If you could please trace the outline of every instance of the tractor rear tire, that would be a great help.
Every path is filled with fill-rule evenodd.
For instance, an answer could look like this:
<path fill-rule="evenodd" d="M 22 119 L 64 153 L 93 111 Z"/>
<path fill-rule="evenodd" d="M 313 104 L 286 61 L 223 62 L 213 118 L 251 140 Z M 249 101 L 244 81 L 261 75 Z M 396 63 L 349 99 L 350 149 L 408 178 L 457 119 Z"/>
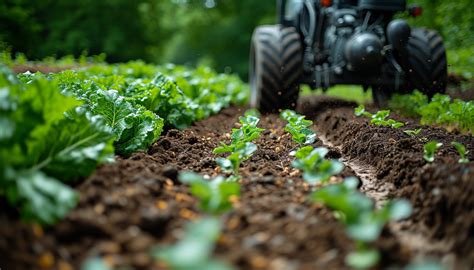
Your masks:
<path fill-rule="evenodd" d="M 250 107 L 259 109 L 263 113 L 268 113 L 277 112 L 283 109 L 295 109 L 299 95 L 299 85 L 303 70 L 302 57 L 302 45 L 299 33 L 292 27 L 285 27 L 278 25 L 260 26 L 253 32 L 250 57 L 250 70 L 249 79 L 251 90 Z"/>
<path fill-rule="evenodd" d="M 446 91 L 447 79 L 447 65 L 446 50 L 444 46 L 442 38 L 435 31 L 421 28 L 413 28 L 407 47 L 408 56 L 407 63 L 408 67 L 406 69 L 407 79 L 409 86 L 408 88 L 412 90 L 417 89 L 431 98 L 435 93 L 443 93 Z"/>

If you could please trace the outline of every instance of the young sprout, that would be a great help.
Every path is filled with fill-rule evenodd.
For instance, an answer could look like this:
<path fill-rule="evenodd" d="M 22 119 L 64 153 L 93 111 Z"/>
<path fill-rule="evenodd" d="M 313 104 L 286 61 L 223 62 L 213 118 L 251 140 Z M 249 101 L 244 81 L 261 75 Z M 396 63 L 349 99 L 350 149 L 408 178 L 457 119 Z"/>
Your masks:
<path fill-rule="evenodd" d="M 179 270 L 200 269 L 212 269 L 229 270 L 234 269 L 223 262 L 212 258 L 212 253 L 215 248 L 215 244 L 220 234 L 221 228 L 222 226 L 219 220 L 215 218 L 207 218 L 191 223 L 187 223 L 184 238 L 172 246 L 167 247 L 163 246 L 155 247 L 152 251 L 153 256 L 157 259 L 165 263 L 171 269 Z"/>
<path fill-rule="evenodd" d="M 424 145 L 424 159 L 428 162 L 432 162 L 434 161 L 436 152 L 443 144 L 436 141 L 430 141 Z"/>
<path fill-rule="evenodd" d="M 264 129 L 256 127 L 260 119 L 252 115 L 254 113 L 247 112 L 246 116 L 238 118 L 242 127 L 239 129 L 232 129 L 231 141 L 228 145 L 222 142 L 221 142 L 219 147 L 215 148 L 213 151 L 214 154 L 229 153 L 231 154 L 226 158 L 217 158 L 216 163 L 226 172 L 232 172 L 236 175 L 238 175 L 238 170 L 242 161 L 246 160 L 257 150 L 257 146 L 251 142 L 260 137 L 260 134 Z"/>
<path fill-rule="evenodd" d="M 301 145 L 306 144 L 311 144 L 315 142 L 316 138 L 316 133 L 308 128 L 314 123 L 310 120 L 306 120 L 304 116 L 298 114 L 291 110 L 286 110 L 280 113 L 280 117 L 289 123 L 285 126 L 285 131 L 289 132 L 292 136 L 293 140 Z"/>
<path fill-rule="evenodd" d="M 363 116 L 371 118 L 371 124 L 373 124 L 379 126 L 387 126 L 398 129 L 399 128 L 403 127 L 405 124 L 401 122 L 396 121 L 392 119 L 387 119 L 388 115 L 389 117 L 390 111 L 388 110 L 383 110 L 379 111 L 375 114 L 372 114 L 366 111 L 364 105 L 359 105 L 355 110 L 355 115 L 358 116 Z"/>
<path fill-rule="evenodd" d="M 464 145 L 458 142 L 452 142 L 451 144 L 455 147 L 458 152 L 460 156 L 459 163 L 469 163 L 469 160 L 466 155 L 470 152 L 468 151 L 467 151 Z"/>
<path fill-rule="evenodd" d="M 344 166 L 340 161 L 336 160 L 329 160 L 325 158 L 329 150 L 326 148 L 314 148 L 310 146 L 305 146 L 296 151 L 295 155 L 296 159 L 292 162 L 292 166 L 303 171 L 303 179 L 311 184 L 315 184 L 321 182 L 324 184 L 328 181 L 330 177 L 339 174 L 343 170 Z"/>
<path fill-rule="evenodd" d="M 179 180 L 184 183 L 190 185 L 192 194 L 200 199 L 200 207 L 205 211 L 212 214 L 218 214 L 226 211 L 232 209 L 232 204 L 231 199 L 240 196 L 240 185 L 236 182 L 226 181 L 224 177 L 220 176 L 210 180 L 207 180 L 198 174 L 191 172 L 183 172 L 179 174 Z"/>
<path fill-rule="evenodd" d="M 358 269 L 371 267 L 378 263 L 380 255 L 377 250 L 369 248 L 367 244 L 373 242 L 378 239 L 384 226 L 391 220 L 398 220 L 406 218 L 411 214 L 412 210 L 411 204 L 405 200 L 399 200 L 388 202 L 379 210 L 375 209 L 373 201 L 368 197 L 357 190 L 359 179 L 352 177 L 346 178 L 343 183 L 327 186 L 314 192 L 311 196 L 312 200 L 321 203 L 338 212 L 337 216 L 346 226 L 346 232 L 349 237 L 356 241 L 357 249 L 346 257 L 346 263 L 350 266 Z"/>
<path fill-rule="evenodd" d="M 421 127 L 420 129 L 408 130 L 404 130 L 403 132 L 408 135 L 412 137 L 414 137 L 420 134 L 422 130 Z"/>

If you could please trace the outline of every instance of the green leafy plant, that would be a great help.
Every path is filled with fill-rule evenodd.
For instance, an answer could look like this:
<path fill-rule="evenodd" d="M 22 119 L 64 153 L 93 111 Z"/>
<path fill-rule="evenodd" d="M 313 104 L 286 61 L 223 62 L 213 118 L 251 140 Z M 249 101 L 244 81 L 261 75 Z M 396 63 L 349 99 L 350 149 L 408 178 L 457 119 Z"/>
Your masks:
<path fill-rule="evenodd" d="M 238 130 L 237 128 L 232 129 L 231 142 L 228 144 L 221 142 L 219 147 L 215 148 L 213 151 L 214 154 L 229 153 L 231 154 L 226 158 L 217 158 L 216 163 L 226 172 L 233 172 L 237 177 L 241 162 L 246 160 L 257 150 L 257 146 L 251 142 L 259 138 L 261 133 L 264 129 L 257 127 L 260 118 L 251 115 L 247 115 L 239 118 L 241 126 Z"/>
<path fill-rule="evenodd" d="M 78 196 L 70 187 L 62 183 L 62 181 L 73 181 L 89 175 L 100 163 L 112 161 L 114 149 L 112 145 L 114 138 L 111 128 L 106 125 L 104 119 L 85 111 L 79 107 L 81 102 L 73 98 L 61 94 L 57 89 L 57 85 L 45 79 L 32 80 L 28 85 L 12 80 L 6 81 L 4 76 L 0 76 L 1 95 L 4 99 L 0 106 L 0 121 L 6 126 L 0 137 L 0 195 L 6 197 L 10 204 L 19 208 L 22 216 L 25 220 L 45 224 L 52 224 L 66 215 L 69 210 L 75 206 Z"/>
<path fill-rule="evenodd" d="M 172 246 L 166 247 L 157 247 L 153 249 L 152 253 L 154 257 L 163 262 L 166 263 L 169 268 L 176 270 L 203 269 L 220 270 L 230 270 L 234 268 L 218 260 L 212 258 L 212 254 L 221 229 L 221 225 L 218 219 L 212 218 L 207 218 L 191 223 L 187 224 L 184 238 Z"/>
<path fill-rule="evenodd" d="M 293 140 L 301 145 L 304 144 L 313 144 L 316 140 L 316 133 L 309 128 L 313 123 L 312 121 L 304 119 L 306 117 L 298 114 L 291 110 L 285 110 L 281 112 L 280 117 L 289 123 L 285 126 L 285 131 L 289 132 L 292 136 Z"/>
<path fill-rule="evenodd" d="M 315 184 L 320 182 L 324 184 L 328 181 L 331 176 L 339 174 L 343 170 L 344 166 L 340 161 L 324 159 L 328 152 L 327 148 L 314 148 L 310 146 L 306 146 L 301 148 L 295 152 L 296 159 L 292 162 L 292 166 L 303 171 L 303 179 L 311 184 Z"/>
<path fill-rule="evenodd" d="M 390 110 L 384 110 L 376 112 L 378 113 L 372 114 L 370 113 L 365 110 L 365 106 L 363 105 L 359 105 L 355 110 L 355 115 L 358 116 L 363 116 L 371 118 L 371 124 L 373 124 L 379 126 L 386 126 L 398 129 L 399 128 L 403 127 L 405 124 L 401 122 L 396 121 L 392 119 L 387 119 L 387 118 L 390 114 Z"/>
<path fill-rule="evenodd" d="M 435 94 L 430 101 L 427 96 L 417 91 L 413 92 L 415 93 L 404 95 L 395 95 L 390 102 L 390 107 L 396 110 L 398 113 L 412 117 L 420 117 L 420 124 L 435 125 L 444 127 L 448 130 L 452 130 L 456 129 L 462 132 L 474 134 L 474 101 L 464 101 L 457 99 L 453 99 L 447 95 Z"/>
<path fill-rule="evenodd" d="M 323 204 L 336 211 L 338 219 L 346 225 L 347 236 L 356 241 L 356 250 L 350 253 L 346 258 L 346 263 L 350 266 L 359 269 L 369 268 L 377 264 L 380 258 L 379 252 L 375 249 L 369 247 L 368 244 L 375 241 L 379 237 L 384 226 L 391 220 L 398 220 L 406 218 L 411 214 L 412 210 L 411 204 L 405 200 L 399 200 L 388 202 L 380 209 L 376 210 L 373 201 L 362 193 L 357 190 L 359 180 L 355 178 L 346 178 L 343 183 L 326 186 L 314 192 L 311 196 L 312 200 Z"/>
<path fill-rule="evenodd" d="M 191 188 L 190 190 L 192 194 L 200 199 L 200 206 L 205 211 L 214 214 L 222 213 L 232 208 L 231 198 L 240 196 L 240 186 L 237 182 L 227 181 L 224 177 L 220 176 L 213 179 L 207 180 L 198 174 L 191 172 L 183 172 L 179 174 L 179 180 L 184 183 L 189 184 Z"/>
<path fill-rule="evenodd" d="M 469 159 L 467 157 L 467 153 L 468 155 L 469 151 L 467 151 L 464 145 L 458 142 L 452 142 L 451 144 L 455 147 L 458 152 L 460 156 L 459 163 L 469 163 Z"/>
<path fill-rule="evenodd" d="M 430 141 L 424 145 L 424 159 L 428 162 L 432 162 L 434 161 L 436 152 L 443 144 L 436 141 Z"/>
<path fill-rule="evenodd" d="M 412 137 L 414 137 L 420 134 L 422 130 L 421 127 L 420 129 L 408 130 L 404 130 L 403 132 L 408 135 Z"/>

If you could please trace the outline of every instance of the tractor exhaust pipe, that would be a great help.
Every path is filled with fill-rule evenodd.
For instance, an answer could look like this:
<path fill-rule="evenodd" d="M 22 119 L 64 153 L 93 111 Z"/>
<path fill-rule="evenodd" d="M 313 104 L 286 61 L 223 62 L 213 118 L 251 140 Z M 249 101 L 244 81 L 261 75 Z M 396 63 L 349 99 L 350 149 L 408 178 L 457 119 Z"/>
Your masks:
<path fill-rule="evenodd" d="M 400 19 L 396 19 L 396 20 L 391 21 L 387 27 L 387 31 L 386 31 L 388 42 L 392 45 L 393 49 L 399 52 L 403 52 L 406 51 L 406 46 L 411 35 L 411 28 L 405 20 Z"/>

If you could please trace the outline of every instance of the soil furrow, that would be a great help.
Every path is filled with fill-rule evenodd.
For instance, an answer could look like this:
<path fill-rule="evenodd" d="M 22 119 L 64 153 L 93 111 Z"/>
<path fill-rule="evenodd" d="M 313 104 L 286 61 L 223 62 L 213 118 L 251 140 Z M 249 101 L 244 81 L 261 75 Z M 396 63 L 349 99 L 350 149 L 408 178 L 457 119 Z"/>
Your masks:
<path fill-rule="evenodd" d="M 451 134 L 441 129 L 418 125 L 408 120 L 407 129 L 422 128 L 423 130 L 419 137 L 413 138 L 396 129 L 372 126 L 367 119 L 355 117 L 353 113 L 354 104 L 342 103 L 332 99 L 317 99 L 311 98 L 302 103 L 301 111 L 312 116 L 316 123 L 315 127 L 326 144 L 334 146 L 341 151 L 342 159 L 363 181 L 362 191 L 377 200 L 384 200 L 396 197 L 410 198 L 414 206 L 414 213 L 408 221 L 391 225 L 392 231 L 403 244 L 412 249 L 412 255 L 427 255 L 442 257 L 443 263 L 453 269 L 470 269 L 474 263 L 474 245 L 473 240 L 474 208 L 474 201 L 472 197 L 473 186 L 471 182 L 474 177 L 474 164 L 457 164 L 457 152 L 449 143 L 456 141 L 463 143 L 470 152 L 470 159 L 473 159 L 474 140 L 473 136 Z M 430 140 L 436 140 L 444 144 L 432 165 L 423 160 L 423 144 Z M 310 110 L 318 108 L 316 112 Z"/>

